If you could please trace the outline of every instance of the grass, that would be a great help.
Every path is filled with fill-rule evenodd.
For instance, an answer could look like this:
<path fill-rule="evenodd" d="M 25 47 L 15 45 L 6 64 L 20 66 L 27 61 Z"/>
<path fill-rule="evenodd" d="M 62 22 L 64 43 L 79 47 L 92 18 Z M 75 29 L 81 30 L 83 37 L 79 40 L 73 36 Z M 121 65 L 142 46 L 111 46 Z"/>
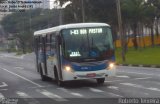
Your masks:
<path fill-rule="evenodd" d="M 121 49 L 116 49 L 116 62 L 120 64 L 129 64 L 138 65 L 136 64 L 141 65 L 141 64 L 146 65 L 160 65 L 160 46 L 155 46 L 157 47 L 151 47 L 141 48 L 137 50 L 136 50 L 133 48 L 129 48 L 126 54 L 126 62 L 123 62 L 121 56 Z"/>

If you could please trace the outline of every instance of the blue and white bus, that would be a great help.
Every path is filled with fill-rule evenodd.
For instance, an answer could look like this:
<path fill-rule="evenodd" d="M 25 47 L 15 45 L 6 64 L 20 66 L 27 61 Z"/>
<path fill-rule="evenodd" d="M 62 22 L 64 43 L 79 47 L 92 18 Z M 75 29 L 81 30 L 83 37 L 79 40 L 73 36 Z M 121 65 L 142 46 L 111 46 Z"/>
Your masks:
<path fill-rule="evenodd" d="M 114 48 L 112 36 L 111 29 L 109 25 L 104 23 L 78 23 L 74 24 L 68 24 L 50 28 L 37 31 L 34 32 L 35 50 L 37 71 L 40 73 L 42 80 L 46 80 L 48 77 L 52 78 L 56 80 L 58 85 L 62 85 L 67 81 L 75 80 L 90 79 L 96 79 L 98 84 L 103 84 L 105 80 L 106 77 L 113 76 L 115 75 L 115 61 Z"/>

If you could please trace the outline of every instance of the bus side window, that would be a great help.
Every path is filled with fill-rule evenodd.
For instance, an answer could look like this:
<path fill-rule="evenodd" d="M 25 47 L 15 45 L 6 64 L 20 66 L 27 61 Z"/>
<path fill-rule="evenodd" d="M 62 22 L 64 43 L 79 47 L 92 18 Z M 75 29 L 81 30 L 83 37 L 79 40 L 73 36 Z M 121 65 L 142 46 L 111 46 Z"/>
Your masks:
<path fill-rule="evenodd" d="M 43 57 L 44 59 L 43 54 L 43 50 L 42 41 L 42 37 L 39 36 L 38 39 L 38 58 L 40 62 L 43 62 Z"/>
<path fill-rule="evenodd" d="M 54 41 L 56 41 L 55 36 L 56 38 L 55 33 L 52 33 L 51 36 L 51 51 L 52 57 L 55 53 L 56 46 L 56 42 Z"/>
<path fill-rule="evenodd" d="M 47 58 L 52 55 L 51 52 L 51 36 L 52 35 L 48 34 L 46 36 L 46 45 L 45 49 Z"/>

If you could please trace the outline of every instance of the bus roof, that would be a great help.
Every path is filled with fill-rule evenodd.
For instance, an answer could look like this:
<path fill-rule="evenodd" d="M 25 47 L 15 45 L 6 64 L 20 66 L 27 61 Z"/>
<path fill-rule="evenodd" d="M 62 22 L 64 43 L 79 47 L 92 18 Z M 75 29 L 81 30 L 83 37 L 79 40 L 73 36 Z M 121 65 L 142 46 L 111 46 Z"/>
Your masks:
<path fill-rule="evenodd" d="M 105 23 L 73 23 L 75 24 L 70 24 L 62 25 L 58 26 L 45 29 L 37 31 L 34 32 L 34 36 L 43 35 L 47 35 L 45 34 L 51 33 L 57 31 L 61 31 L 63 29 L 77 28 L 90 27 L 106 26 L 110 27 L 111 26 Z"/>

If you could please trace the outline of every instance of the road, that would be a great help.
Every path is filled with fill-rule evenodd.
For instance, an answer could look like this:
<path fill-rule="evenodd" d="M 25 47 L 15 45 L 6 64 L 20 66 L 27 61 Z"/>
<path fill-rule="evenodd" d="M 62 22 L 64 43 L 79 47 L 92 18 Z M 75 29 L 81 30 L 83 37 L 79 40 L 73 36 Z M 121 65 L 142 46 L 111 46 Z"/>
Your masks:
<path fill-rule="evenodd" d="M 54 104 L 58 103 L 67 104 L 86 104 L 90 103 L 97 104 L 106 104 L 106 102 L 111 102 L 118 103 L 118 99 L 123 98 L 155 98 L 159 97 L 160 93 L 160 69 L 158 68 L 135 67 L 117 66 L 117 76 L 106 79 L 105 83 L 102 85 L 98 85 L 95 80 L 75 81 L 70 82 L 64 87 L 60 87 L 56 85 L 55 81 L 51 80 L 45 82 L 41 81 L 40 76 L 36 71 L 34 63 L 33 54 L 28 54 L 21 56 L 16 56 L 12 53 L 0 53 L 0 99 L 7 98 L 24 98 L 22 99 L 18 99 L 18 104 Z M 111 99 L 113 98 L 119 98 L 117 99 Z"/>

